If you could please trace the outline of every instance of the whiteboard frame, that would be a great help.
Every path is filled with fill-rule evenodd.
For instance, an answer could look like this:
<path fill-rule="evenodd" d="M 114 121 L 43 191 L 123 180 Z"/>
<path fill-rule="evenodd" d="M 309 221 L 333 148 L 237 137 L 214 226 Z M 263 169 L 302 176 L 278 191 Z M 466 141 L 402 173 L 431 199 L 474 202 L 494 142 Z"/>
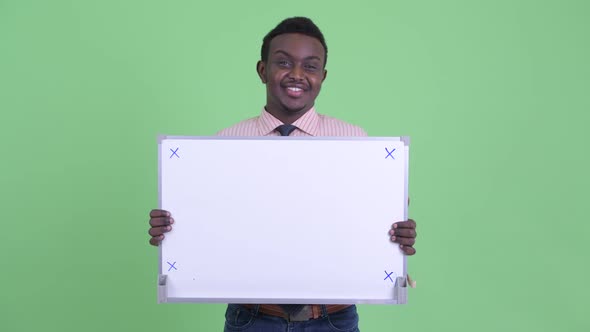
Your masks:
<path fill-rule="evenodd" d="M 410 136 L 388 137 L 344 137 L 324 136 L 320 137 L 308 136 L 289 136 L 285 137 L 279 136 L 180 136 L 158 135 L 158 208 L 162 209 L 162 152 L 161 145 L 163 140 L 171 139 L 194 140 L 312 140 L 365 141 L 369 140 L 392 141 L 399 141 L 403 142 L 406 148 L 404 190 L 404 197 L 408 200 L 409 164 L 409 152 Z M 220 303 L 251 304 L 255 303 L 274 304 L 278 304 L 285 303 L 285 299 L 279 299 L 275 298 L 271 299 L 259 298 L 255 299 L 233 298 L 200 298 L 168 297 L 167 292 L 167 275 L 163 273 L 162 254 L 162 247 L 159 246 L 157 293 L 158 299 L 158 303 Z M 396 278 L 392 299 L 388 300 L 331 299 L 309 299 L 290 301 L 288 302 L 292 304 L 407 304 L 407 256 L 403 255 L 403 275 Z M 403 214 L 404 220 L 408 220 L 408 204 L 405 204 Z"/>

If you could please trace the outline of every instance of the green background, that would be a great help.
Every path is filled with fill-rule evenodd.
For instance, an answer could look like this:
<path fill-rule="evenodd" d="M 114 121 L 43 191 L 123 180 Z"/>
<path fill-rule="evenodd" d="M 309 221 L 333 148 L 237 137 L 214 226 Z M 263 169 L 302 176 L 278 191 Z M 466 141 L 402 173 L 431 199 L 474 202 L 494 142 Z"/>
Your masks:
<path fill-rule="evenodd" d="M 265 101 L 265 90 L 255 73 L 262 37 L 284 17 L 309 15 L 325 33 L 329 49 L 328 76 L 317 104 L 318 111 L 363 126 L 371 136 L 411 136 L 410 216 L 418 221 L 417 255 L 409 259 L 409 268 L 419 287 L 410 290 L 408 306 L 359 305 L 361 331 L 588 331 L 588 280 L 589 188 L 588 125 L 590 105 L 590 1 L 293 1 L 52 1 L 0 0 L 0 167 L 2 230 L 0 244 L 0 321 L 3 331 L 222 331 L 224 304 L 156 304 L 157 249 L 148 245 L 148 211 L 157 206 L 157 135 L 210 135 L 245 118 L 257 115 Z"/>

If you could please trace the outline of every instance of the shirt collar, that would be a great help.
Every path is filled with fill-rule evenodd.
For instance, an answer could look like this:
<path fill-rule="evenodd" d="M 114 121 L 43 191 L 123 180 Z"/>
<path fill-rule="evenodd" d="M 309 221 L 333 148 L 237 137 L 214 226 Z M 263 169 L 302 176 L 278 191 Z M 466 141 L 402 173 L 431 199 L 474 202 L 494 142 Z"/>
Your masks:
<path fill-rule="evenodd" d="M 298 129 L 312 136 L 317 136 L 318 132 L 319 116 L 315 110 L 315 107 L 313 107 L 306 112 L 306 113 L 293 123 Z M 283 124 L 282 122 L 268 112 L 263 108 L 260 116 L 258 119 L 258 126 L 259 132 L 261 136 L 267 136 L 271 134 L 277 127 Z"/>

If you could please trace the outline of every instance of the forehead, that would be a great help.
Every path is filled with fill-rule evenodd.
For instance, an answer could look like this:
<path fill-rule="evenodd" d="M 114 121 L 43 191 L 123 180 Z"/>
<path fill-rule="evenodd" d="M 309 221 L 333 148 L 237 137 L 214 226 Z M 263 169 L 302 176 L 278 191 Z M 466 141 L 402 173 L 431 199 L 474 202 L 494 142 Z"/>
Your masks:
<path fill-rule="evenodd" d="M 269 56 L 273 56 L 278 51 L 285 52 L 294 57 L 305 58 L 314 56 L 320 58 L 323 62 L 325 52 L 324 48 L 319 40 L 313 37 L 297 33 L 289 33 L 277 36 L 272 39 L 269 46 Z"/>

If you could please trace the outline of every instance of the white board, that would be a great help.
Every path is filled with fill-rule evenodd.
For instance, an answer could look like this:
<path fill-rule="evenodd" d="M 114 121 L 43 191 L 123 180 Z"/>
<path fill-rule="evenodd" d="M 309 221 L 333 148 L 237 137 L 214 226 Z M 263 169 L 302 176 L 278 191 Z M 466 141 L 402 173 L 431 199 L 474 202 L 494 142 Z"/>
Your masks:
<path fill-rule="evenodd" d="M 159 138 L 159 180 L 160 208 L 171 212 L 175 222 L 160 248 L 160 302 L 282 303 L 305 304 L 372 303 L 405 303 L 393 294 L 397 281 L 406 276 L 405 257 L 397 244 L 391 242 L 388 232 L 393 222 L 407 219 L 407 192 L 409 139 L 396 137 L 384 138 L 337 138 L 263 137 L 249 138 L 164 136 Z"/>

